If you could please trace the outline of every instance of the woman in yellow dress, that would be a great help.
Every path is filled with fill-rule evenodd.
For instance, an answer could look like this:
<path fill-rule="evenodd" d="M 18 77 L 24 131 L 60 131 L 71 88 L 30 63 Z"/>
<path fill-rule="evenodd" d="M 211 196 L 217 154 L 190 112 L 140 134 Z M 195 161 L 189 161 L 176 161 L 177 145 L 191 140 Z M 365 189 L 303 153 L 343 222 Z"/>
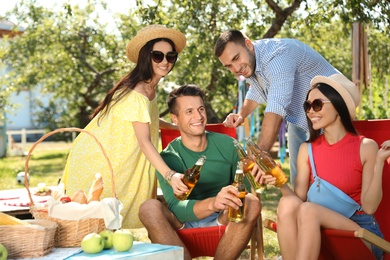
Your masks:
<path fill-rule="evenodd" d="M 180 175 L 171 170 L 161 158 L 157 149 L 159 137 L 159 128 L 174 128 L 175 126 L 159 118 L 156 91 L 158 82 L 172 70 L 179 54 L 186 45 L 186 37 L 179 31 L 160 25 L 151 25 L 144 28 L 127 44 L 126 53 L 128 59 L 136 64 L 135 68 L 126 75 L 109 91 L 104 99 L 91 116 L 92 120 L 85 129 L 94 134 L 103 146 L 112 165 L 115 178 L 115 190 L 118 198 L 122 203 L 124 207 L 121 213 L 123 217 L 122 228 L 138 228 L 143 226 L 138 217 L 139 206 L 153 195 L 155 179 L 155 168 L 161 173 L 165 173 L 166 178 L 177 187 L 181 187 Z M 88 191 L 96 173 L 102 174 L 105 185 L 101 198 L 112 197 L 111 177 L 107 162 L 95 141 L 87 134 L 81 133 L 75 140 L 66 164 L 62 181 L 65 185 L 66 195 L 71 196 L 78 190 Z"/>

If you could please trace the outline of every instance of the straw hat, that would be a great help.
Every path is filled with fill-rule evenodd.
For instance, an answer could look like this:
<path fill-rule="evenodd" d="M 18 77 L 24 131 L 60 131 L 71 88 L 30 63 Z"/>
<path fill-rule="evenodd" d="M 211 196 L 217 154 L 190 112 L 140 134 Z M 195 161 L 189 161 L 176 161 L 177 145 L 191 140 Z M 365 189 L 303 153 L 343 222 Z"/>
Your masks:
<path fill-rule="evenodd" d="M 320 83 L 324 83 L 334 88 L 341 96 L 345 102 L 349 111 L 352 120 L 356 115 L 356 108 L 359 104 L 360 100 L 360 95 L 358 87 L 352 82 L 342 74 L 334 74 L 328 77 L 324 76 L 316 76 L 311 80 L 310 87 L 313 88 L 316 84 Z"/>
<path fill-rule="evenodd" d="M 126 50 L 126 54 L 129 60 L 135 63 L 137 63 L 140 50 L 146 43 L 154 39 L 161 38 L 166 38 L 172 40 L 175 46 L 175 50 L 179 53 L 183 50 L 186 44 L 186 36 L 179 31 L 174 29 L 168 28 L 162 25 L 154 24 L 155 25 L 150 25 L 146 27 L 139 31 L 137 35 L 127 44 Z"/>

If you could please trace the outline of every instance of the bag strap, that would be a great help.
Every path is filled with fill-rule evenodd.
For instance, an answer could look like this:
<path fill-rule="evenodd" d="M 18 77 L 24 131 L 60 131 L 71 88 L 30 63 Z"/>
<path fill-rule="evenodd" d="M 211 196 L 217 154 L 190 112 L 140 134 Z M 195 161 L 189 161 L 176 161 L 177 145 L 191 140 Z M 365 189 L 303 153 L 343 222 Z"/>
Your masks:
<path fill-rule="evenodd" d="M 313 155 L 312 151 L 312 147 L 311 143 L 308 143 L 308 150 L 309 158 L 312 170 L 313 176 L 313 178 L 317 177 L 316 169 L 315 167 Z"/>

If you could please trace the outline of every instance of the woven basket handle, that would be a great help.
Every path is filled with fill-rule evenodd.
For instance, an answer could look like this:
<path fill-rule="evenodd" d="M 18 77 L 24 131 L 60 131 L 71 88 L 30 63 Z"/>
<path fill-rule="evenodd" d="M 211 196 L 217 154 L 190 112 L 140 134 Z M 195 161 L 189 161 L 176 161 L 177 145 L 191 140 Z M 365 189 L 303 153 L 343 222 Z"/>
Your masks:
<path fill-rule="evenodd" d="M 28 195 L 30 199 L 30 209 L 34 204 L 29 187 L 28 179 L 27 178 L 28 168 L 28 164 L 32 153 L 36 146 L 48 137 L 57 133 L 66 132 L 83 132 L 91 136 L 96 142 L 100 148 L 104 156 L 107 161 L 111 175 L 112 191 L 113 197 L 116 198 L 115 186 L 113 169 L 110 161 L 102 145 L 98 140 L 95 135 L 88 131 L 87 130 L 73 127 L 69 128 L 60 128 L 48 133 L 47 133 L 34 143 L 29 152 L 26 159 L 24 171 L 25 172 L 24 179 L 24 183 L 28 193 Z"/>

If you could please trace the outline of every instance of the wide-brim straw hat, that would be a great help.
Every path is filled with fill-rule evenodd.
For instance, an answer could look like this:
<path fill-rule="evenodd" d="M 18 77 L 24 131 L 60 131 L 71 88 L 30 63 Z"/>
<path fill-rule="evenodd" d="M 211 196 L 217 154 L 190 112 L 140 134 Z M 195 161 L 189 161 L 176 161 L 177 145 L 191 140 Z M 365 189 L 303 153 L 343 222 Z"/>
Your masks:
<path fill-rule="evenodd" d="M 356 108 L 360 102 L 360 95 L 358 87 L 351 81 L 342 74 L 334 74 L 328 77 L 324 76 L 317 76 L 312 79 L 310 85 L 311 88 L 315 87 L 319 83 L 324 83 L 334 88 L 341 96 L 345 102 L 347 106 L 351 119 L 354 119 L 356 115 Z"/>
<path fill-rule="evenodd" d="M 126 54 L 129 60 L 135 63 L 137 63 L 140 50 L 146 43 L 154 39 L 161 38 L 166 38 L 172 40 L 175 46 L 175 50 L 179 53 L 183 50 L 186 44 L 186 38 L 184 34 L 177 30 L 165 27 L 165 26 L 157 24 L 153 24 L 146 27 L 139 31 L 135 37 L 127 44 L 126 50 Z"/>

